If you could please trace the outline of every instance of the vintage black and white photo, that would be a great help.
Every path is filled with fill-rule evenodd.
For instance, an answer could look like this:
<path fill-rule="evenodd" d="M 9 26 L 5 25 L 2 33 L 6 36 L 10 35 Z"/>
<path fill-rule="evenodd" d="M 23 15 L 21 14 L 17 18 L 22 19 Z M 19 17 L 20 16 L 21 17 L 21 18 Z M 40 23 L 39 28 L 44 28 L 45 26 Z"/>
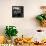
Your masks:
<path fill-rule="evenodd" d="M 12 17 L 24 17 L 24 6 L 12 6 Z"/>

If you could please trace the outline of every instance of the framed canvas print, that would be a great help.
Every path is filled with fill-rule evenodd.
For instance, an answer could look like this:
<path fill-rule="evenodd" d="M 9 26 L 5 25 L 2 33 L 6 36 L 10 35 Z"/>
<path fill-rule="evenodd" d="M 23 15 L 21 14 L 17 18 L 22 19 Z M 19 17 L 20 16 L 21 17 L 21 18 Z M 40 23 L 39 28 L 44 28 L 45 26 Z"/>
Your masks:
<path fill-rule="evenodd" d="M 24 17 L 24 6 L 12 6 L 12 17 Z"/>

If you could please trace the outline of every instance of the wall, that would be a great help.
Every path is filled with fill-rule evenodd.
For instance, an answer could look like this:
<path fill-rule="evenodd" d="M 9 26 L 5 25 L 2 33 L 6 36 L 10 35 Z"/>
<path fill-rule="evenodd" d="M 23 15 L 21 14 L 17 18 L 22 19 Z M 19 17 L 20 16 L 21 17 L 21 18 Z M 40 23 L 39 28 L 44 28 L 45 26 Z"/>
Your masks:
<path fill-rule="evenodd" d="M 6 25 L 15 25 L 17 27 L 18 31 L 19 31 L 18 36 L 21 36 L 23 34 L 25 36 L 32 36 L 30 35 L 36 33 L 36 29 L 42 29 L 46 30 L 45 28 L 43 28 L 39 27 L 38 23 L 36 22 L 35 17 L 36 15 L 41 13 L 41 11 L 39 7 L 42 5 L 46 5 L 46 0 L 0 0 L 0 34 L 2 34 L 3 32 L 4 35 L 4 30 Z M 24 6 L 24 18 L 12 18 L 12 6 L 19 6 L 17 5 L 22 6 L 20 5 Z M 1 32 L 2 32 L 2 33 L 1 33 Z"/>

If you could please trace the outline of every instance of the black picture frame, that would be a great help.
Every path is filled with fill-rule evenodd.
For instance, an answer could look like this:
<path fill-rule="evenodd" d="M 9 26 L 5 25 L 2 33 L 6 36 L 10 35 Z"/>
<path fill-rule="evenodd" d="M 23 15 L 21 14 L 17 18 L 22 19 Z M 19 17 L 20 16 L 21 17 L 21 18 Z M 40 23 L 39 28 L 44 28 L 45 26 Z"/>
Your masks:
<path fill-rule="evenodd" d="M 24 6 L 12 6 L 12 17 L 15 18 L 15 17 L 19 18 L 23 18 L 24 16 Z"/>

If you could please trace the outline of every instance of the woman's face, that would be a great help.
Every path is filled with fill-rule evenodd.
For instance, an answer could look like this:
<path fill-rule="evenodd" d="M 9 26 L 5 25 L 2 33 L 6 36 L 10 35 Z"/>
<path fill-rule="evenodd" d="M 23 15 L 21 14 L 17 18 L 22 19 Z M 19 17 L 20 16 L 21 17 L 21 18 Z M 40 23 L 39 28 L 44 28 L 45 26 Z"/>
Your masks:
<path fill-rule="evenodd" d="M 42 8 L 42 11 L 45 15 L 46 13 L 46 8 Z"/>
<path fill-rule="evenodd" d="M 43 14 L 46 14 L 46 6 L 40 6 L 41 11 L 42 9 Z"/>

